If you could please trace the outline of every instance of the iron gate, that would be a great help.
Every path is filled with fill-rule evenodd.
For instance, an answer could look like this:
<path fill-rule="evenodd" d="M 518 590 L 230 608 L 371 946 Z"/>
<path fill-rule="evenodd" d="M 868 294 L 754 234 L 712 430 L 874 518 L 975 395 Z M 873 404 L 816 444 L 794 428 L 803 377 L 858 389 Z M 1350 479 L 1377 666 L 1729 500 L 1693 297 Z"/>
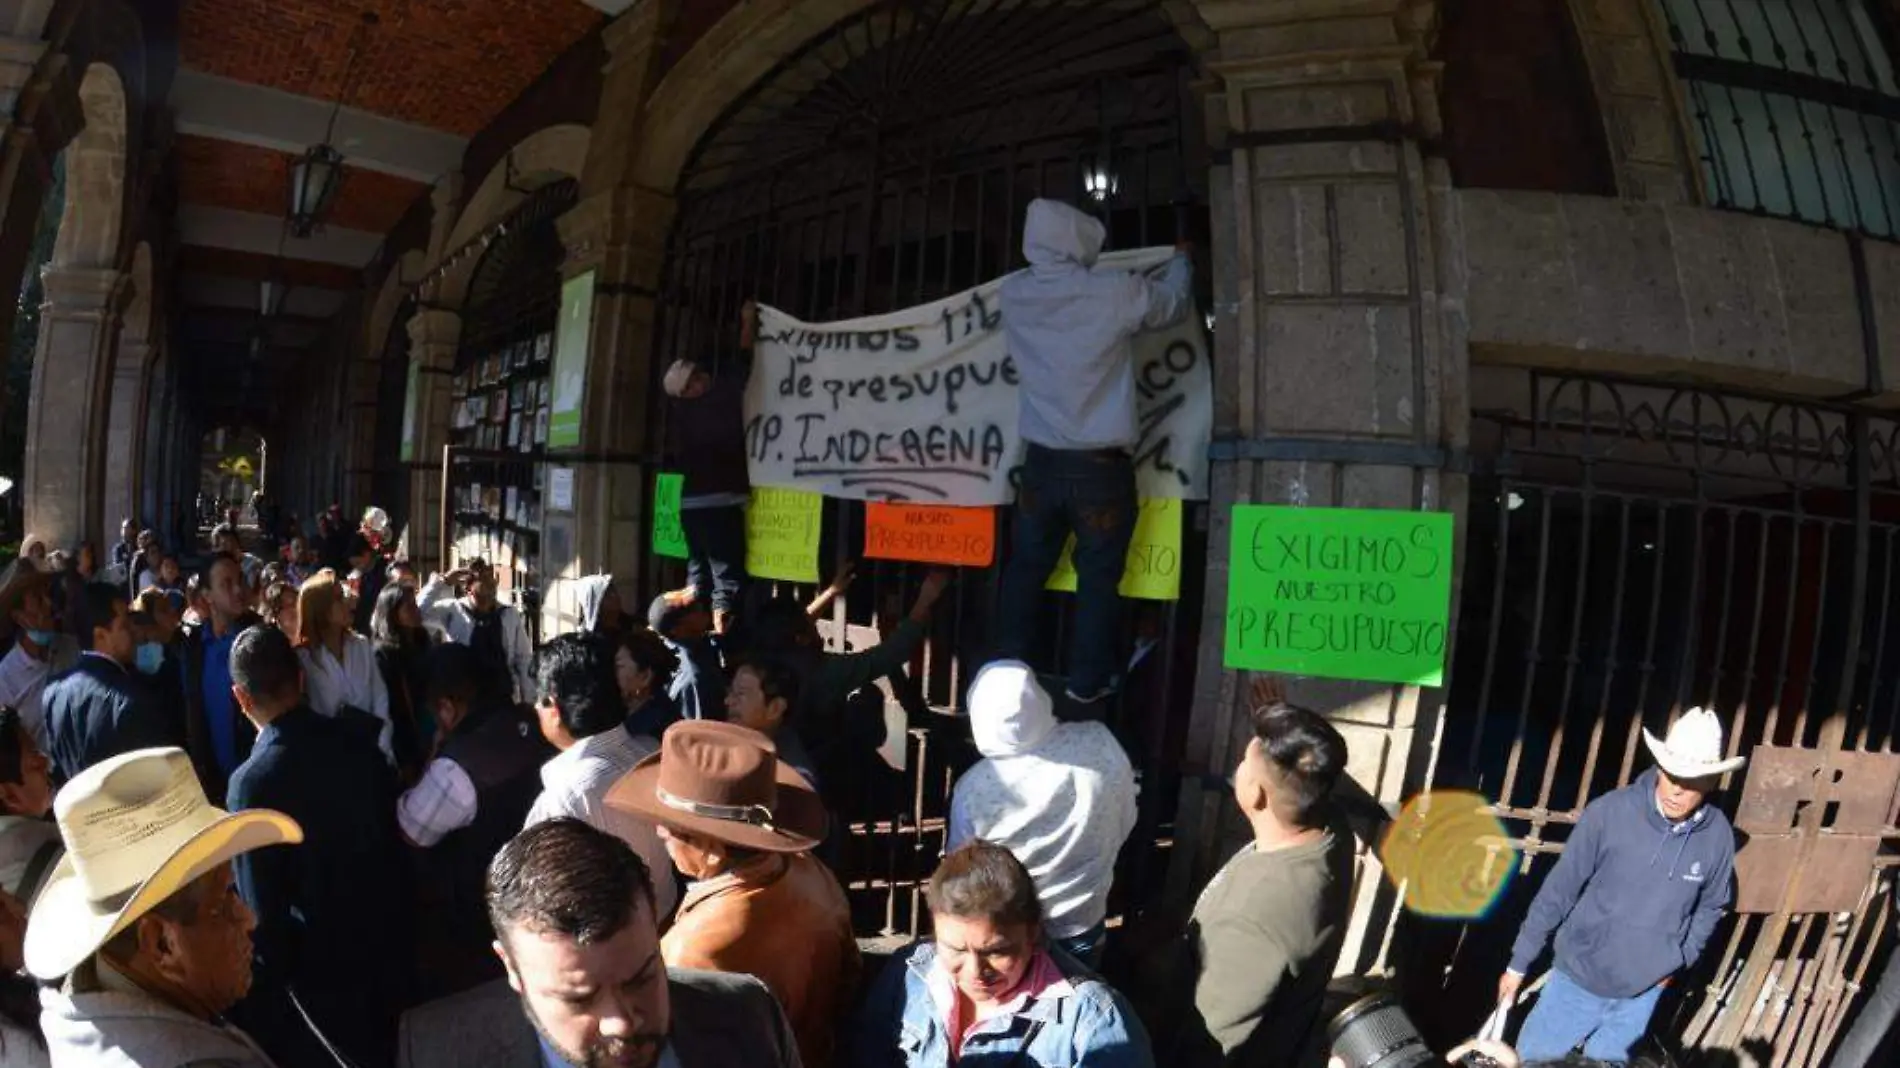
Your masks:
<path fill-rule="evenodd" d="M 955 293 L 1019 266 L 1022 210 L 1036 196 L 1059 197 L 1093 210 L 1108 225 L 1110 248 L 1171 243 L 1204 225 L 1206 154 L 1188 84 L 1188 52 L 1157 5 L 1145 0 L 915 0 L 875 4 L 787 59 L 706 135 L 682 181 L 681 211 L 672 237 L 653 363 L 655 378 L 679 356 L 734 367 L 739 306 L 752 297 L 810 322 L 887 312 Z M 946 716 L 959 706 L 968 663 L 986 648 L 999 571 L 966 572 L 939 606 L 931 640 L 911 669 L 921 692 L 890 695 L 913 727 L 938 722 L 940 730 L 909 729 L 905 775 L 842 806 L 853 833 L 841 868 L 864 930 L 915 934 L 920 921 L 919 888 L 940 853 L 943 807 L 954 772 L 974 757 Z M 1148 690 L 1129 700 L 1116 721 L 1144 778 L 1144 842 L 1156 839 L 1156 821 L 1170 815 L 1178 739 L 1166 711 L 1185 705 L 1200 613 L 1199 591 L 1184 586 L 1182 603 L 1130 610 Z M 901 615 L 922 574 L 910 567 L 868 563 L 822 627 L 833 650 L 860 648 Z M 828 506 L 823 554 L 833 572 L 857 556 L 863 541 L 863 506 L 838 500 Z M 1046 608 L 1042 667 L 1058 669 L 1066 622 L 1054 596 Z M 1205 551 L 1205 505 L 1190 511 L 1184 573 L 1196 574 Z M 1146 848 L 1128 851 L 1135 876 L 1163 867 Z M 663 403 L 651 423 L 655 453 L 666 447 Z M 649 586 L 678 582 L 653 559 Z"/>
<path fill-rule="evenodd" d="M 1493 799 L 1524 853 L 1523 871 L 1545 871 L 1585 803 L 1646 769 L 1641 728 L 1661 734 L 1682 710 L 1707 705 L 1723 718 L 1728 751 L 1759 757 L 1718 798 L 1742 832 L 1743 902 L 1657 1017 L 1657 1033 L 1678 1036 L 1685 1051 L 1746 1049 L 1772 1064 L 1820 1064 L 1860 981 L 1881 951 L 1894 903 L 1879 842 L 1896 839 L 1893 771 L 1900 759 L 1858 756 L 1900 750 L 1900 569 L 1900 422 L 1850 405 L 1631 379 L 1474 367 L 1474 473 L 1455 667 L 1437 785 L 1474 787 Z M 1436 932 L 1448 986 L 1477 1004 L 1485 1002 L 1537 880 L 1519 878 L 1484 925 Z M 1782 757 L 1827 772 L 1821 786 L 1784 799 L 1789 820 L 1774 822 L 1765 788 Z M 1831 878 L 1847 897 L 1821 906 L 1796 891 L 1804 865 L 1810 890 Z M 1816 844 L 1852 834 L 1866 839 L 1864 854 L 1816 853 Z M 1776 856 L 1777 834 L 1806 808 L 1799 848 Z"/>

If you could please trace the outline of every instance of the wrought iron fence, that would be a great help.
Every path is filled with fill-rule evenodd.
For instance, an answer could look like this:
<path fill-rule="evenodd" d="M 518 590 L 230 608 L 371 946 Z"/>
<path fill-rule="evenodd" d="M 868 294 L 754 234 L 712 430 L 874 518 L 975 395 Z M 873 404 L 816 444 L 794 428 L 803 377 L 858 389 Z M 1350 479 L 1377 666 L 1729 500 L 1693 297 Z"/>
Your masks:
<path fill-rule="evenodd" d="M 1868 0 L 1661 0 L 1677 73 L 1682 81 L 1710 200 L 1716 206 L 1815 223 L 1887 238 L 1900 238 L 1900 88 L 1895 84 L 1893 28 L 1889 12 Z"/>
<path fill-rule="evenodd" d="M 1722 718 L 1731 755 L 1774 746 L 1824 753 L 1900 753 L 1900 459 L 1900 424 L 1888 415 L 1843 405 L 1610 377 L 1479 368 L 1474 375 L 1474 472 L 1457 646 L 1438 786 L 1469 786 L 1492 798 L 1524 856 L 1523 875 L 1546 871 L 1587 801 L 1634 779 L 1649 763 L 1641 747 L 1645 727 L 1659 735 L 1684 709 L 1706 705 Z M 1791 898 L 1745 908 L 1720 929 L 1696 970 L 1666 1001 L 1658 1026 L 1692 1052 L 1750 1046 L 1772 1065 L 1820 1065 L 1863 976 L 1882 950 L 1893 902 L 1870 855 L 1828 872 L 1856 903 L 1840 912 L 1811 911 Z M 1492 939 L 1464 938 L 1481 928 L 1468 924 L 1442 949 L 1454 992 L 1487 1003 L 1514 925 L 1528 907 L 1537 881 L 1519 878 L 1483 928 Z M 1749 828 L 1737 773 L 1718 802 Z M 1890 781 L 1872 835 L 1894 837 Z"/>
<path fill-rule="evenodd" d="M 1199 188 L 1208 169 L 1188 77 L 1188 53 L 1158 5 L 1144 0 L 938 0 L 877 3 L 786 59 L 707 133 L 687 171 L 663 286 L 651 396 L 661 398 L 658 376 L 680 356 L 734 369 L 738 308 L 751 297 L 813 322 L 880 313 L 944 297 L 1019 267 L 1023 209 L 1038 195 L 1078 202 L 1105 220 L 1111 248 L 1171 243 L 1206 221 Z M 872 768 L 842 814 L 851 832 L 837 859 L 865 934 L 915 934 L 925 922 L 918 895 L 940 852 L 949 784 L 975 756 L 954 715 L 975 660 L 989 644 L 999 569 L 968 570 L 939 605 L 928 644 L 909 667 L 917 692 L 889 695 L 888 706 L 905 710 L 887 756 L 902 756 L 902 773 Z M 1137 667 L 1150 689 L 1124 701 L 1116 722 L 1143 777 L 1142 842 L 1162 837 L 1161 822 L 1172 817 L 1171 705 L 1184 700 L 1192 678 L 1176 651 L 1196 644 L 1200 592 L 1186 583 L 1181 602 L 1130 609 L 1129 627 L 1150 654 Z M 869 562 L 820 626 L 831 651 L 848 651 L 878 641 L 879 625 L 901 616 L 922 575 L 917 567 Z M 830 574 L 856 558 L 863 544 L 863 507 L 854 501 L 828 503 L 822 553 Z M 1043 666 L 1060 671 L 1068 599 L 1051 595 L 1042 620 Z M 1183 574 L 1196 574 L 1205 551 L 1205 506 L 1190 509 Z M 649 563 L 650 586 L 677 584 L 678 572 L 657 559 Z M 663 403 L 648 421 L 655 452 L 667 448 Z M 1147 868 L 1146 849 L 1133 849 L 1129 863 Z M 996 542 L 1009 544 L 1006 515 Z"/>

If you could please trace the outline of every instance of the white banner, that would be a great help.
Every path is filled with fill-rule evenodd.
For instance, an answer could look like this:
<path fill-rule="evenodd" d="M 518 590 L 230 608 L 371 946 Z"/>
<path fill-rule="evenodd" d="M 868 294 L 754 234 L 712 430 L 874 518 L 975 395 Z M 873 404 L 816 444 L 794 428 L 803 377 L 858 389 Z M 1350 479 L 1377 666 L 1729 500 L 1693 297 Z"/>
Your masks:
<path fill-rule="evenodd" d="M 806 324 L 764 305 L 745 407 L 750 478 L 755 486 L 795 488 L 838 498 L 983 506 L 1009 503 L 1015 494 L 1012 474 L 1022 461 L 1017 370 L 1006 350 L 999 293 L 1002 278 L 935 303 L 875 317 L 827 324 Z M 1134 343 L 1140 439 L 1134 449 L 1139 497 L 1206 499 L 1207 452 L 1212 430 L 1211 369 L 1198 309 L 1171 328 L 1137 335 Z M 1101 266 L 1131 270 L 1151 270 L 1171 257 L 1171 249 L 1147 249 L 1105 254 Z"/>

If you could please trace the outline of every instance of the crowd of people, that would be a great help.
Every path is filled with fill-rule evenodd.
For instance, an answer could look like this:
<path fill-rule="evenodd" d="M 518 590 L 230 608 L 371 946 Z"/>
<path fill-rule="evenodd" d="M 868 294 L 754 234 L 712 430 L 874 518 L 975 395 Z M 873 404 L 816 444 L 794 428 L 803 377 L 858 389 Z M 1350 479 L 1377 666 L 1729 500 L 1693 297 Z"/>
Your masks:
<path fill-rule="evenodd" d="M 914 693 L 908 671 L 953 576 L 934 570 L 880 626 L 881 642 L 848 654 L 826 650 L 814 619 L 852 576 L 801 603 L 747 581 L 743 567 L 744 451 L 733 449 L 743 364 L 671 367 L 689 584 L 644 600 L 605 574 L 581 581 L 577 625 L 538 644 L 486 560 L 424 577 L 399 556 L 387 516 L 372 507 L 356 525 L 331 508 L 312 532 L 255 501 L 267 561 L 227 518 L 189 579 L 155 534 L 127 521 L 103 568 L 89 545 L 64 555 L 29 537 L 0 591 L 0 1064 L 29 1066 L 367 1068 L 848 1065 L 863 1068 L 1293 1065 L 1323 1054 L 1323 1009 L 1353 908 L 1355 839 L 1335 795 L 1350 756 L 1339 729 L 1260 679 L 1230 791 L 1252 837 L 1208 882 L 1170 951 L 1139 963 L 1153 990 L 1124 992 L 1102 977 L 1117 859 L 1134 834 L 1138 777 L 1100 710 L 1118 686 L 1115 586 L 1133 522 L 1131 334 L 1180 314 L 1192 273 L 1185 253 L 1150 277 L 1096 271 L 1102 224 L 1067 206 L 1038 200 L 1027 219 L 1028 270 L 1003 292 L 1030 445 L 996 654 L 973 674 L 962 709 L 979 759 L 953 785 L 943 852 L 926 883 L 931 935 L 878 963 L 864 955 L 837 870 L 838 814 L 878 771 L 885 730 L 879 679 Z M 1497 993 L 1508 1008 L 1555 936 L 1555 966 L 1520 1039 L 1534 1056 L 1627 1059 L 1666 985 L 1694 964 L 1728 899 L 1734 834 L 1707 798 L 1732 765 L 1714 717 L 1691 713 L 1649 744 L 1658 768 L 1590 807 L 1530 913 Z M 1071 532 L 1081 582 L 1069 677 L 1054 684 L 1029 666 L 1033 601 Z"/>
<path fill-rule="evenodd" d="M 480 559 L 423 581 L 370 528 L 353 535 L 331 568 L 293 537 L 267 562 L 222 524 L 189 582 L 163 581 L 164 551 L 129 524 L 109 570 L 69 584 L 53 560 L 19 559 L 0 582 L 0 622 L 13 647 L 0 667 L 0 916 L 0 964 L 16 970 L 0 1000 L 5 1064 L 350 1066 L 706 1063 L 694 1051 L 808 1065 L 943 1065 L 987 1055 L 1041 1065 L 1187 1063 L 1310 1038 L 1348 914 L 1352 843 L 1324 802 L 1345 761 L 1344 742 L 1324 718 L 1275 699 L 1262 707 L 1235 794 L 1272 851 L 1297 841 L 1299 933 L 1262 928 L 1291 947 L 1277 980 L 1206 945 L 1204 978 L 1163 1023 L 1099 977 L 1115 858 L 1133 831 L 1137 782 L 1128 755 L 1102 723 L 1073 716 L 1024 662 L 997 659 L 974 677 L 968 722 L 981 759 L 956 782 L 945 855 L 927 887 L 935 935 L 877 967 L 862 956 L 836 857 L 838 797 L 884 740 L 861 713 L 864 688 L 906 670 L 952 577 L 933 571 L 880 645 L 847 655 L 825 651 L 813 619 L 850 580 L 848 573 L 812 603 L 748 596 L 745 610 L 715 614 L 713 597 L 693 586 L 652 597 L 642 622 L 609 575 L 584 582 L 580 625 L 531 649 L 526 622 Z M 1203 925 L 1250 906 L 1245 887 L 1203 904 Z M 150 585 L 135 589 L 127 565 L 151 559 Z"/>

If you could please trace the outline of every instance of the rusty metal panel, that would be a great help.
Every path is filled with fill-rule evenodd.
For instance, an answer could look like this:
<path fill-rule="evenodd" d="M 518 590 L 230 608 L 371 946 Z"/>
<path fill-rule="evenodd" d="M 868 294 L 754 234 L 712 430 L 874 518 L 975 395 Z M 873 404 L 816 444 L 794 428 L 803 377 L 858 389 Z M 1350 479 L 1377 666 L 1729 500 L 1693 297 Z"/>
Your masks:
<path fill-rule="evenodd" d="M 1787 913 L 1793 914 L 1854 912 L 1868 884 L 1881 843 L 1878 837 L 1821 835 L 1807 844 L 1800 836 L 1754 836 L 1737 853 L 1737 894 L 1735 912 L 1754 914 Z"/>

